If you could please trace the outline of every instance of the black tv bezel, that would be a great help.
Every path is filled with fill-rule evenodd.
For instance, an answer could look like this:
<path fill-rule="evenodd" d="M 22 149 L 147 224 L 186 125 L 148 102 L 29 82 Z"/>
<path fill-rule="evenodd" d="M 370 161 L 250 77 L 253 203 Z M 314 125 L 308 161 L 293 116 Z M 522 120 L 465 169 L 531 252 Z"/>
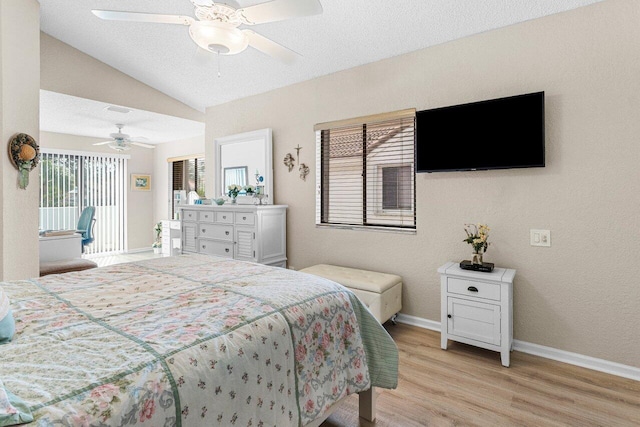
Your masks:
<path fill-rule="evenodd" d="M 476 171 L 494 170 L 517 169 L 542 167 L 546 167 L 546 144 L 545 123 L 546 119 L 545 114 L 545 91 L 539 91 L 523 94 L 466 103 L 453 105 L 418 111 L 416 112 L 415 151 L 415 167 L 416 173 L 453 172 Z M 479 105 L 509 100 L 530 96 L 541 95 L 542 99 L 541 108 L 541 115 L 542 119 L 541 123 L 542 149 L 542 163 L 515 164 L 501 166 L 468 168 L 455 168 L 423 169 L 419 169 L 418 165 L 419 135 L 420 133 L 418 115 L 427 112 L 451 109 L 471 105 Z"/>

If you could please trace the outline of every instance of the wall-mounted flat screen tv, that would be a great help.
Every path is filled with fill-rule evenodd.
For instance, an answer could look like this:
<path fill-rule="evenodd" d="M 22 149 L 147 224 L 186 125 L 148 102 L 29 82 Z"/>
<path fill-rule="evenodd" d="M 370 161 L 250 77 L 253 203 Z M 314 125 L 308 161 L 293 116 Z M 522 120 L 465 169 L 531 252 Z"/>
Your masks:
<path fill-rule="evenodd" d="M 416 113 L 416 172 L 459 171 L 537 167 L 545 167 L 545 136 L 544 91 L 528 94 L 421 111 Z"/>

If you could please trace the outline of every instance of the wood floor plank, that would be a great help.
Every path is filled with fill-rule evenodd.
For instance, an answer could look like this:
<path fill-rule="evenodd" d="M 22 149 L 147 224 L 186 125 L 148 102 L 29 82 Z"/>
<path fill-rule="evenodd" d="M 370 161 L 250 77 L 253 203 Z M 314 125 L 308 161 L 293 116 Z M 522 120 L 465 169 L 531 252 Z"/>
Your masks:
<path fill-rule="evenodd" d="M 359 418 L 357 397 L 352 397 L 320 427 L 357 427 L 478 426 L 588 426 L 625 427 L 640 426 L 640 382 L 622 378 L 518 352 L 512 352 L 510 369 L 501 366 L 499 353 L 451 342 L 447 351 L 440 350 L 440 333 L 407 325 L 399 324 L 386 327 L 398 346 L 400 354 L 400 368 L 399 387 L 394 390 L 382 390 L 377 402 L 377 420 L 373 424 Z"/>

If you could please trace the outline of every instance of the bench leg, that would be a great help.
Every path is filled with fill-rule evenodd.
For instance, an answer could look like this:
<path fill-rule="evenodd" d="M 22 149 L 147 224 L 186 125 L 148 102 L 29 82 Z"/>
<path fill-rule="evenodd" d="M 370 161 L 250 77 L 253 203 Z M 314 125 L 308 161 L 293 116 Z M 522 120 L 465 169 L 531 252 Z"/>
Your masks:
<path fill-rule="evenodd" d="M 393 315 L 392 315 L 390 319 L 393 325 L 397 325 L 397 313 Z"/>
<path fill-rule="evenodd" d="M 377 397 L 373 386 L 371 388 L 365 391 L 359 393 L 359 415 L 360 417 L 372 422 L 375 421 L 376 415 L 376 399 Z"/>

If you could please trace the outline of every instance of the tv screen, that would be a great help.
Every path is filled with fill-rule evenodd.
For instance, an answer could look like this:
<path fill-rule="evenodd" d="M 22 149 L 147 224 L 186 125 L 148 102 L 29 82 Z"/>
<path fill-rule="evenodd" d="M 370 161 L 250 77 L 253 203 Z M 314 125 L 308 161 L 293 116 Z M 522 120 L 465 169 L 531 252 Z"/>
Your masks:
<path fill-rule="evenodd" d="M 535 167 L 545 167 L 544 96 L 544 91 L 528 94 L 416 112 L 416 172 L 459 171 Z"/>

